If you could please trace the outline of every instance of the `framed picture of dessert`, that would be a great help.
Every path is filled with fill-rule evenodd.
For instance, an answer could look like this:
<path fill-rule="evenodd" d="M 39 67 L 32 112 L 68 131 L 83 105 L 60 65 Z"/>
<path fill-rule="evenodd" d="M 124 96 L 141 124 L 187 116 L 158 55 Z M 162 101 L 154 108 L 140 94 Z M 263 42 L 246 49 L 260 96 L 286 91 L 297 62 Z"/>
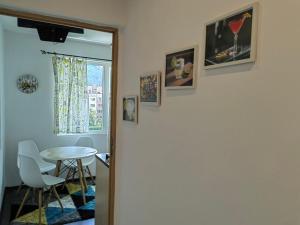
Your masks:
<path fill-rule="evenodd" d="M 209 69 L 214 68 L 245 63 L 255 62 L 256 56 L 256 39 L 257 31 L 258 3 L 254 3 L 222 16 L 207 23 L 205 27 L 206 32 L 205 41 L 205 50 L 204 63 L 205 69 Z"/>
<path fill-rule="evenodd" d="M 148 73 L 144 75 L 140 76 L 140 100 L 141 104 L 146 105 L 158 106 L 160 105 L 161 97 L 161 73 L 159 72 L 154 72 L 152 73 Z"/>
<path fill-rule="evenodd" d="M 165 68 L 165 83 L 164 85 L 166 89 L 179 89 L 194 88 L 196 83 L 195 77 L 197 66 L 197 59 L 198 47 L 196 46 L 187 48 L 167 53 L 166 55 Z"/>

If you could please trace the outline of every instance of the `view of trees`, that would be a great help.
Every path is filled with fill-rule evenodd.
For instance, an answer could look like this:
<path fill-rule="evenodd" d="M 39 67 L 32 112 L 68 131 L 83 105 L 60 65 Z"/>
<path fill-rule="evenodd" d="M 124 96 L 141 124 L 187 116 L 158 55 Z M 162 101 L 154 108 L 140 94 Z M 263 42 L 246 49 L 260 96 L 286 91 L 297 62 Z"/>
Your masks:
<path fill-rule="evenodd" d="M 102 113 L 97 113 L 96 110 L 90 110 L 89 113 L 89 129 L 92 130 L 102 130 L 103 126 L 103 122 Z"/>

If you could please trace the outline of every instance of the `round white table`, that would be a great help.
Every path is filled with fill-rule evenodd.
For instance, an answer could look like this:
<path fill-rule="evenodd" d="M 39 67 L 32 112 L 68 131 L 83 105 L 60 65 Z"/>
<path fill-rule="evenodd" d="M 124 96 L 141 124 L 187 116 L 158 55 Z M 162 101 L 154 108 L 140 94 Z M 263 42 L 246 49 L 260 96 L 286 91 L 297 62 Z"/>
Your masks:
<path fill-rule="evenodd" d="M 67 160 L 76 160 L 78 169 L 82 195 L 84 204 L 86 203 L 85 193 L 87 190 L 87 183 L 85 178 L 81 159 L 86 158 L 93 156 L 97 154 L 97 150 L 93 148 L 88 147 L 72 146 L 67 146 L 65 147 L 58 147 L 46 149 L 41 152 L 40 153 L 41 157 L 47 160 L 54 161 L 56 161 L 56 165 L 55 176 L 59 176 L 61 168 L 62 161 Z"/>

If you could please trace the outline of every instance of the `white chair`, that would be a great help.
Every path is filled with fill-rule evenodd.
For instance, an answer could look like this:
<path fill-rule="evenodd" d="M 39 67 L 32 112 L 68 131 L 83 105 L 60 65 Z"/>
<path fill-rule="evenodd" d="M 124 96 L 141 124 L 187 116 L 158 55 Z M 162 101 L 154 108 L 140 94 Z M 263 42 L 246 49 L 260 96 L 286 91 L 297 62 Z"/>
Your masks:
<path fill-rule="evenodd" d="M 95 184 L 93 177 L 89 168 L 89 164 L 90 165 L 95 161 L 95 157 L 93 156 L 94 157 L 83 158 L 82 161 L 82 165 L 83 169 L 86 169 L 93 183 Z M 92 147 L 94 146 L 93 141 L 90 137 L 81 137 L 77 140 L 76 145 L 76 146 L 85 147 Z M 67 172 L 66 181 L 71 175 L 73 171 L 73 178 L 74 178 L 77 168 L 77 162 L 75 161 L 64 161 L 64 165 L 65 165 L 70 168 L 69 169 L 68 174 Z"/>
<path fill-rule="evenodd" d="M 37 162 L 41 173 L 46 173 L 56 168 L 56 165 L 52 163 L 47 162 L 41 158 L 40 153 L 37 146 L 35 142 L 31 140 L 26 140 L 18 143 L 18 153 L 17 164 L 18 168 L 20 168 L 19 161 L 19 156 L 20 154 L 29 156 L 35 159 L 36 163 Z"/>
<path fill-rule="evenodd" d="M 18 170 L 20 167 L 20 161 L 19 156 L 20 154 L 25 155 L 27 155 L 33 157 L 36 161 L 37 162 L 41 173 L 47 173 L 50 171 L 55 169 L 56 167 L 56 165 L 55 164 L 44 161 L 41 157 L 37 146 L 35 142 L 31 140 L 25 140 L 18 143 L 18 149 L 17 164 Z M 18 192 L 21 190 L 22 186 L 22 184 L 21 183 L 17 191 Z"/>
<path fill-rule="evenodd" d="M 39 224 L 41 224 L 41 214 L 43 194 L 43 189 L 46 188 L 50 187 L 50 194 L 52 190 L 53 191 L 63 211 L 63 207 L 58 194 L 55 187 L 58 184 L 62 183 L 66 180 L 65 179 L 48 175 L 45 175 L 41 174 L 40 170 L 39 165 L 35 159 L 35 158 L 27 155 L 23 155 L 22 152 L 19 156 L 19 160 L 20 166 L 19 170 L 22 181 L 29 187 L 25 194 L 25 195 L 20 206 L 16 215 L 16 219 L 19 216 L 24 204 L 26 201 L 28 197 L 31 188 L 32 189 L 38 189 L 38 193 L 39 199 L 38 197 L 39 215 Z M 46 205 L 47 206 L 48 202 Z"/>

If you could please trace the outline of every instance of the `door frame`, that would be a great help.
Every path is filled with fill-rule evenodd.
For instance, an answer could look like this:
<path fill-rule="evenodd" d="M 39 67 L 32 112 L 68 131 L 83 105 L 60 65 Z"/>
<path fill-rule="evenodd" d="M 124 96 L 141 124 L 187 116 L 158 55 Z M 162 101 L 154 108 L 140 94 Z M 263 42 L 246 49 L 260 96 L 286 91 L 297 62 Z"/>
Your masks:
<path fill-rule="evenodd" d="M 87 22 L 83 22 L 73 19 L 67 19 L 59 17 L 49 16 L 44 15 L 36 13 L 32 13 L 20 10 L 16 10 L 4 7 L 0 7 L 0 15 L 12 16 L 15 17 L 43 22 L 56 24 L 93 30 L 111 33 L 113 37 L 112 44 L 112 70 L 111 93 L 111 112 L 110 119 L 111 117 L 110 128 L 110 156 L 109 179 L 109 206 L 108 225 L 114 225 L 114 211 L 115 189 L 115 160 L 116 138 L 117 116 L 117 103 L 118 61 L 118 44 L 119 40 L 118 33 L 118 29 L 113 27 L 99 25 Z"/>

